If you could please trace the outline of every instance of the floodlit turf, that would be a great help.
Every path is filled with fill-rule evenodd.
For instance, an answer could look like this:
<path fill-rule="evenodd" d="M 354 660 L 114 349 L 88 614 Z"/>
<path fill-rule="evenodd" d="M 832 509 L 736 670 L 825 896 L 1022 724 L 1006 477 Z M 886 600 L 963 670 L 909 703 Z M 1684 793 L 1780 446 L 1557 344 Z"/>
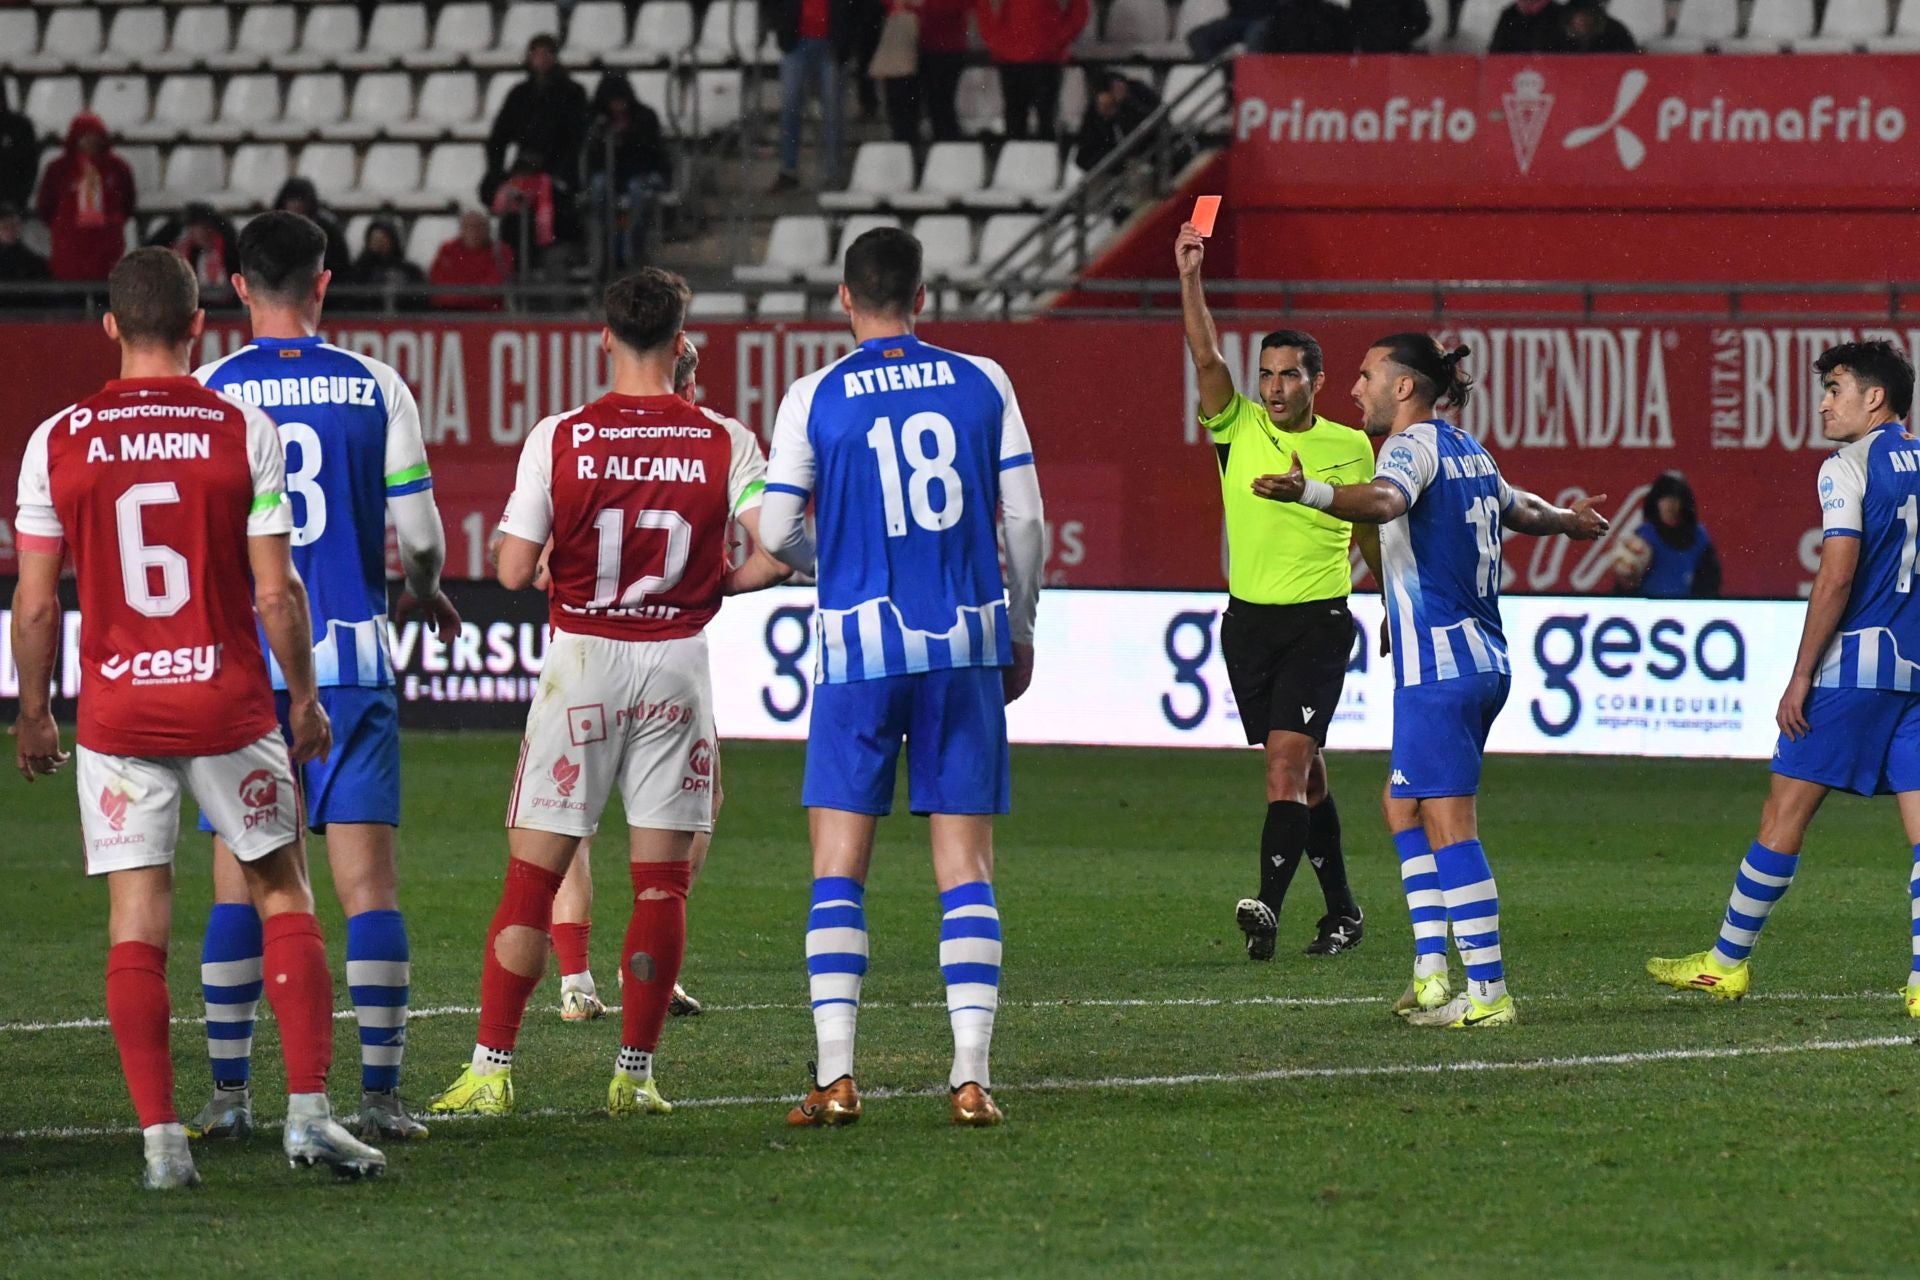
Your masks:
<path fill-rule="evenodd" d="M 1766 786 L 1760 764 L 1497 759 L 1489 768 L 1482 815 L 1522 1027 L 1458 1035 L 1406 1028 L 1386 1012 L 1407 978 L 1410 950 L 1395 864 L 1375 809 L 1382 759 L 1336 757 L 1350 861 L 1371 931 L 1359 952 L 1329 961 L 1302 957 L 1321 903 L 1303 868 L 1270 966 L 1244 960 L 1231 907 L 1252 886 L 1259 766 L 1252 755 L 1028 749 L 1016 753 L 1017 815 L 1001 826 L 999 891 L 1006 931 L 1005 987 L 994 1061 L 1007 1128 L 957 1132 L 946 1125 L 948 1033 L 936 960 L 937 914 L 920 821 L 887 823 L 869 900 L 873 955 L 858 1067 L 869 1110 L 852 1130 L 792 1132 L 781 1123 L 813 1050 L 800 950 L 808 883 L 797 748 L 728 744 L 726 811 L 710 870 L 693 895 L 686 983 L 711 1012 L 668 1025 L 660 1073 L 674 1116 L 612 1122 L 602 1112 L 618 1023 L 562 1025 L 551 981 L 530 1014 L 516 1071 L 522 1114 L 504 1122 L 439 1123 L 427 1143 L 394 1149 L 385 1181 L 349 1186 L 285 1168 L 274 1134 L 199 1149 L 205 1188 L 158 1197 L 138 1189 L 139 1149 L 110 1036 L 101 1028 L 23 1030 L 20 1025 L 102 1016 L 104 888 L 81 878 L 71 780 L 0 786 L 7 953 L 1 998 L 0 1275 L 976 1275 L 1593 1276 L 1911 1273 L 1920 1250 L 1920 1208 L 1910 1176 L 1920 1085 L 1899 992 L 1908 967 L 1907 849 L 1890 803 L 1835 800 L 1760 948 L 1754 997 L 1734 1008 L 1657 990 L 1641 973 L 1643 958 L 1707 946 Z M 499 821 L 515 744 L 503 736 L 408 736 L 404 875 L 417 1011 L 474 1004 L 481 944 L 504 856 Z M 209 890 L 202 844 L 187 836 L 172 968 L 176 1015 L 198 1016 L 197 957 Z M 467 1058 L 473 1016 L 420 1017 L 410 1028 L 404 1091 L 423 1103 Z M 602 856 L 595 970 L 610 987 L 624 924 L 625 867 Z M 197 1024 L 179 1024 L 174 1044 L 182 1111 L 197 1108 L 207 1079 Z M 261 1119 L 281 1113 L 278 1037 L 264 1016 L 255 1047 Z M 353 1024 L 339 1022 L 333 1096 L 344 1105 L 358 1086 Z M 318 877 L 341 1005 L 341 921 L 322 870 Z"/>

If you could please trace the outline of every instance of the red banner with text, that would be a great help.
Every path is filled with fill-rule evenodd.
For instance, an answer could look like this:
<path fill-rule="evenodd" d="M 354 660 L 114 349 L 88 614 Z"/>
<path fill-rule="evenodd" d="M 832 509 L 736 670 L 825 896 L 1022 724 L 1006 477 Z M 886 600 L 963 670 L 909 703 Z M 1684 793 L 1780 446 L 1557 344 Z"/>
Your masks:
<path fill-rule="evenodd" d="M 1235 115 L 1228 204 L 1246 207 L 1493 208 L 1665 207 L 1722 208 L 1913 209 L 1913 175 L 1920 166 L 1920 56 L 1660 56 L 1242 57 L 1235 65 Z"/>
<path fill-rule="evenodd" d="M 1631 529 L 1649 482 L 1667 468 L 1684 470 L 1697 492 L 1702 518 L 1721 549 L 1728 594 L 1759 597 L 1803 595 L 1817 560 L 1820 515 L 1813 484 L 1822 452 L 1813 361 L 1827 345 L 1861 336 L 1883 336 L 1920 355 L 1920 330 L 1849 329 L 1810 321 L 1798 326 L 1640 325 L 1452 328 L 1442 336 L 1468 344 L 1478 387 L 1462 424 L 1489 445 L 1511 481 L 1559 500 L 1601 492 L 1618 530 Z M 1000 360 L 1010 373 L 1035 442 L 1050 529 L 1048 581 L 1062 586 L 1212 589 L 1225 583 L 1217 465 L 1194 415 L 1196 389 L 1178 322 L 1059 322 L 927 325 L 927 339 Z M 485 542 L 511 487 L 520 443 L 535 422 L 606 391 L 610 373 L 594 326 L 556 323 L 446 323 L 428 319 L 396 323 L 341 322 L 329 340 L 395 364 L 418 395 L 448 544 L 450 576 L 482 577 Z M 12 521 L 18 461 L 34 425 L 115 373 L 115 351 L 91 325 L 20 324 L 0 327 L 0 382 L 10 393 L 0 431 L 0 573 L 13 572 Z M 795 379 L 842 355 L 853 343 L 843 328 L 709 325 L 692 333 L 701 350 L 702 399 L 768 437 L 781 395 Z M 1609 590 L 1612 541 L 1586 545 L 1516 538 L 1507 549 L 1509 591 L 1583 593 Z M 1385 325 L 1345 321 L 1317 327 L 1328 364 L 1319 410 L 1338 420 L 1353 420 L 1348 389 L 1366 345 Z M 1255 386 L 1260 329 L 1227 328 L 1221 340 L 1239 387 Z M 209 359 L 245 341 L 237 326 L 210 330 L 203 355 Z"/>

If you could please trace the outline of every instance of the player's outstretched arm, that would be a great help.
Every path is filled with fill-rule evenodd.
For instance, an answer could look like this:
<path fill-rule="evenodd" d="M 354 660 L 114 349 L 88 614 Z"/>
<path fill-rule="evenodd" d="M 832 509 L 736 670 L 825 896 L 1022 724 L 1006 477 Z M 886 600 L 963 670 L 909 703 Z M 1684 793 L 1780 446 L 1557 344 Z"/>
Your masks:
<path fill-rule="evenodd" d="M 319 703 L 313 661 L 310 606 L 305 586 L 291 560 L 290 534 L 274 533 L 248 536 L 248 552 L 254 585 L 255 608 L 270 649 L 285 678 L 289 700 L 288 724 L 292 734 L 291 755 L 294 763 L 326 759 L 331 747 L 331 725 Z"/>
<path fill-rule="evenodd" d="M 727 595 L 743 594 L 768 588 L 785 582 L 793 576 L 794 570 L 767 551 L 760 537 L 760 508 L 754 507 L 740 512 L 736 520 L 748 540 L 750 551 L 745 561 L 727 574 L 723 584 L 723 593 Z"/>
<path fill-rule="evenodd" d="M 1776 721 L 1783 733 L 1793 740 L 1809 731 L 1804 711 L 1816 670 L 1833 639 L 1849 600 L 1860 557 L 1861 538 L 1842 534 L 1827 536 L 1822 543 L 1820 562 L 1812 588 L 1791 678 L 1777 710 Z"/>
<path fill-rule="evenodd" d="M 1297 503 L 1321 510 L 1354 524 L 1384 524 L 1396 519 L 1406 511 L 1408 504 L 1406 493 L 1394 482 L 1379 477 L 1361 484 L 1336 486 L 1306 477 L 1296 452 L 1292 458 L 1292 470 L 1283 474 L 1268 474 L 1256 478 L 1251 487 L 1256 496 L 1275 501 Z M 1376 551 L 1376 563 L 1371 566 L 1378 573 Z"/>
<path fill-rule="evenodd" d="M 403 621 L 417 614 L 423 616 L 434 626 L 441 642 L 450 644 L 457 635 L 462 621 L 456 608 L 440 589 L 445 559 L 445 533 L 431 489 L 388 498 L 388 509 L 393 518 L 405 586 L 395 609 L 396 618 Z"/>
<path fill-rule="evenodd" d="M 1535 536 L 1549 536 L 1560 534 L 1579 541 L 1594 540 L 1606 535 L 1611 525 L 1595 508 L 1607 499 L 1605 494 L 1580 498 L 1569 508 L 1561 508 L 1528 491 L 1512 487 L 1511 500 L 1502 515 L 1502 524 L 1508 529 Z"/>
<path fill-rule="evenodd" d="M 50 693 L 60 622 L 57 587 L 62 556 L 60 551 L 40 552 L 21 549 L 18 556 L 18 581 L 12 602 L 12 643 L 19 674 L 19 715 L 12 731 L 16 741 L 16 765 L 30 783 L 40 774 L 52 774 L 69 758 L 60 748 L 58 728 L 50 708 Z"/>
<path fill-rule="evenodd" d="M 1196 371 L 1200 410 L 1203 417 L 1211 418 L 1225 410 L 1235 393 L 1232 374 L 1221 352 L 1216 327 L 1205 299 L 1201 271 L 1205 250 L 1205 240 L 1190 222 L 1182 225 L 1176 240 L 1176 261 L 1181 287 L 1182 309 L 1187 341 Z"/>

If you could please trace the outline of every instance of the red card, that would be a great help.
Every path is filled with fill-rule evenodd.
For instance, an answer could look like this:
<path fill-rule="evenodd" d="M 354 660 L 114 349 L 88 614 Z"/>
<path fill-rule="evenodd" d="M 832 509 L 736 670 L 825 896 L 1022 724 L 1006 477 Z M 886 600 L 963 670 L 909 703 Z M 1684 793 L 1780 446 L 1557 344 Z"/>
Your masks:
<path fill-rule="evenodd" d="M 1197 198 L 1194 210 L 1190 220 L 1201 237 L 1209 237 L 1213 232 L 1223 198 L 1218 195 L 1204 195 Z"/>

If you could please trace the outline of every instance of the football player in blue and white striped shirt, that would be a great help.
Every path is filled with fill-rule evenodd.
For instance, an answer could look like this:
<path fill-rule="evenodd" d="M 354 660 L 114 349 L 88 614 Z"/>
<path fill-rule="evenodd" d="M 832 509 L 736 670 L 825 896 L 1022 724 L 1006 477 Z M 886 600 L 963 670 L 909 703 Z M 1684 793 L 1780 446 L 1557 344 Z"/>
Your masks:
<path fill-rule="evenodd" d="M 1830 790 L 1865 795 L 1897 793 L 1916 863 L 1912 879 L 1912 965 L 1905 998 L 1908 1014 L 1920 1018 L 1920 807 L 1909 802 L 1920 797 L 1920 594 L 1913 590 L 1920 525 L 1920 442 L 1903 424 L 1911 409 L 1915 373 L 1905 354 L 1886 341 L 1845 343 L 1827 350 L 1814 364 L 1823 388 L 1820 410 L 1825 437 L 1842 445 L 1820 468 L 1818 484 L 1825 536 L 1793 671 L 1776 718 L 1782 732 L 1772 760 L 1772 783 L 1756 839 L 1741 863 L 1717 942 L 1707 951 L 1675 959 L 1651 959 L 1647 971 L 1662 984 L 1737 1000 L 1750 989 L 1749 955 L 1764 924 L 1793 881 L 1806 830 Z"/>
<path fill-rule="evenodd" d="M 1256 479 L 1254 492 L 1282 501 L 1298 501 L 1349 521 L 1381 524 L 1383 584 L 1396 679 L 1390 783 L 1383 804 L 1398 852 L 1416 940 L 1415 979 L 1395 1009 L 1417 1025 L 1463 1028 L 1507 1025 L 1516 1021 L 1501 954 L 1496 886 L 1477 832 L 1476 798 L 1486 737 L 1509 692 L 1510 670 L 1498 604 L 1501 575 L 1501 529 L 1587 540 L 1603 536 L 1609 524 L 1593 507 L 1605 497 L 1582 498 L 1566 510 L 1507 484 L 1493 459 L 1474 438 L 1434 414 L 1437 403 L 1458 411 L 1466 402 L 1472 380 L 1459 368 L 1467 348 L 1443 352 L 1428 334 L 1404 333 L 1381 339 L 1369 349 L 1353 392 L 1369 436 L 1384 437 L 1373 482 L 1336 488 L 1293 472 Z M 1467 989 L 1454 997 L 1447 972 L 1446 937 L 1450 925 L 1466 971 Z"/>
<path fill-rule="evenodd" d="M 1028 687 L 1045 537 L 1040 491 L 1027 430 L 1010 382 L 998 363 L 920 342 L 912 328 L 925 299 L 920 242 L 895 227 L 862 234 L 847 251 L 840 300 L 860 345 L 841 360 L 796 382 L 779 408 L 760 522 L 765 548 L 799 571 L 815 570 L 815 546 L 803 523 L 808 497 L 816 501 L 819 650 L 802 799 L 810 811 L 814 878 L 806 951 L 819 1051 L 809 1095 L 788 1117 L 794 1125 L 844 1124 L 860 1114 L 852 1073 L 856 1012 L 868 952 L 863 897 L 878 819 L 892 809 L 897 758 L 906 741 L 911 811 L 928 815 L 942 914 L 940 953 L 956 1050 L 949 1081 L 956 1125 L 997 1125 L 1002 1117 L 989 1092 L 988 1060 L 1001 960 L 1000 923 L 992 885 L 992 817 L 1010 809 L 1010 767 L 1004 706 Z M 996 541 L 996 514 L 1005 546 L 1006 582 Z"/>

